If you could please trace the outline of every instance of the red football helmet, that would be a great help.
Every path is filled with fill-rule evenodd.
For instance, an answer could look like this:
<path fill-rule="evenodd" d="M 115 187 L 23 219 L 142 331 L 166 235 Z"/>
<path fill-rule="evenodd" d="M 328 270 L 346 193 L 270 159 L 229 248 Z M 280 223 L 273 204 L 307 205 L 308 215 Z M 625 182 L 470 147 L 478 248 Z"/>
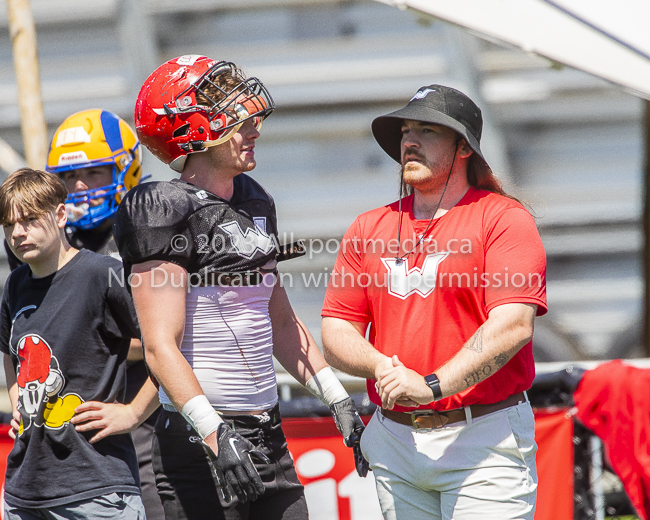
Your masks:
<path fill-rule="evenodd" d="M 170 60 L 157 68 L 144 83 L 138 96 L 135 108 L 135 127 L 140 141 L 157 157 L 178 172 L 182 172 L 187 154 L 203 151 L 208 147 L 218 145 L 230 139 L 245 121 L 254 117 L 258 129 L 262 122 L 275 108 L 273 100 L 263 84 L 256 78 L 245 78 L 233 63 L 213 60 L 204 56 L 194 55 L 184 55 Z M 223 74 L 230 76 L 229 87 L 224 87 L 218 77 Z"/>

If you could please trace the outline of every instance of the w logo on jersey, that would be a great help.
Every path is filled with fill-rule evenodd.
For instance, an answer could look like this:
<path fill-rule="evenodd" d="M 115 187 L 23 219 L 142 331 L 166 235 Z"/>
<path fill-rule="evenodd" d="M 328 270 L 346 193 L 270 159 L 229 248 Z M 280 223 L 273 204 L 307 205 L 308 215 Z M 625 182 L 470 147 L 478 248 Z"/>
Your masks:
<path fill-rule="evenodd" d="M 248 228 L 244 234 L 238 222 L 234 221 L 224 224 L 218 226 L 230 236 L 231 242 L 238 255 L 250 260 L 258 251 L 265 255 L 271 252 L 275 247 L 275 243 L 271 237 L 266 233 L 266 218 L 254 218 L 255 228 Z"/>
<path fill-rule="evenodd" d="M 416 267 L 410 270 L 408 268 L 408 259 L 398 260 L 394 258 L 381 258 L 389 273 L 388 286 L 388 293 L 401 299 L 405 299 L 413 294 L 418 294 L 423 298 L 432 293 L 436 286 L 437 274 L 439 265 L 451 252 L 442 252 L 428 255 L 427 255 L 421 269 Z"/>

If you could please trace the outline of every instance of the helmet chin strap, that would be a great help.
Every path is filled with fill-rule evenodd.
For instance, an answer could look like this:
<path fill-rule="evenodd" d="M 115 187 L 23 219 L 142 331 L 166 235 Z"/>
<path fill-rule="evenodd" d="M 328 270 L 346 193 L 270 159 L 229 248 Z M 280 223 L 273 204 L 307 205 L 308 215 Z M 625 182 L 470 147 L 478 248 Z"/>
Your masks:
<path fill-rule="evenodd" d="M 175 172 L 182 173 L 184 169 L 187 157 L 192 153 L 196 153 L 205 152 L 208 148 L 216 146 L 224 143 L 231 139 L 240 128 L 242 126 L 243 122 L 236 125 L 217 139 L 209 141 L 204 141 L 202 144 L 202 149 L 189 152 L 185 155 L 181 155 L 169 163 L 169 165 Z"/>
<path fill-rule="evenodd" d="M 233 127 L 227 132 L 222 135 L 218 139 L 209 141 L 204 141 L 203 146 L 206 148 L 213 147 L 224 143 L 230 140 L 239 130 L 243 124 L 243 121 Z"/>

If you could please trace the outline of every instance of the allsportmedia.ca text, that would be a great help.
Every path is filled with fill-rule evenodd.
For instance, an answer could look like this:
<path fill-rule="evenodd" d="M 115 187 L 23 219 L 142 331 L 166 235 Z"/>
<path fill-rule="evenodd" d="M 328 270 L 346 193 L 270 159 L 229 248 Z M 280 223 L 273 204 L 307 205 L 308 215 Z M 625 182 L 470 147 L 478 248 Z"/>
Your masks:
<path fill-rule="evenodd" d="M 340 251 L 344 253 L 391 255 L 396 256 L 401 252 L 408 251 L 412 253 L 419 253 L 432 254 L 442 252 L 448 252 L 454 254 L 472 254 L 472 241 L 467 238 L 460 239 L 453 238 L 441 243 L 434 239 L 413 235 L 409 237 L 403 237 L 400 242 L 396 238 L 388 240 L 378 239 L 362 239 L 355 237 L 341 240 L 335 239 L 324 240 L 320 239 L 308 239 L 307 255 L 310 259 L 324 251 L 330 254 L 336 254 Z"/>
<path fill-rule="evenodd" d="M 404 251 L 429 254 L 445 251 L 454 254 L 471 254 L 473 245 L 469 238 L 453 238 L 439 243 L 436 239 L 426 238 L 415 235 L 409 237 L 401 237 L 401 244 L 396 238 L 388 240 L 374 239 L 347 238 L 342 240 L 334 238 L 326 239 L 314 238 L 302 241 L 306 247 L 307 258 L 311 259 L 323 253 L 335 255 L 340 252 L 345 253 L 389 255 L 395 256 Z M 227 240 L 218 235 L 214 235 L 211 240 L 206 234 L 196 235 L 197 244 L 192 244 L 185 235 L 175 235 L 170 242 L 171 249 L 177 253 L 182 253 L 191 247 L 197 254 L 218 253 L 235 253 L 237 248 L 253 251 L 259 246 L 260 230 L 248 233 L 237 238 L 235 246 L 231 239 Z M 280 244 L 290 244 L 296 242 L 294 235 L 284 234 L 281 240 L 275 234 L 264 235 L 278 252 L 283 248 Z"/>

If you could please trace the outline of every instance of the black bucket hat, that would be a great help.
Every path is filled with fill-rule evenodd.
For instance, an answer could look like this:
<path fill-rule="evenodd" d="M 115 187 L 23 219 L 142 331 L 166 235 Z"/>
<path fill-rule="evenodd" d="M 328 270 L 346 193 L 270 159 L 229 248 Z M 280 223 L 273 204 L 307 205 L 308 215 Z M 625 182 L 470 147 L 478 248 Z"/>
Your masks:
<path fill-rule="evenodd" d="M 481 111 L 471 99 L 461 92 L 452 88 L 440 85 L 428 85 L 420 88 L 407 105 L 402 109 L 374 119 L 372 123 L 372 132 L 377 142 L 386 153 L 397 162 L 401 163 L 401 151 L 400 146 L 402 135 L 401 127 L 404 119 L 440 124 L 454 130 L 464 138 L 471 148 L 477 154 L 485 161 L 480 148 L 480 142 L 483 124 Z"/>

